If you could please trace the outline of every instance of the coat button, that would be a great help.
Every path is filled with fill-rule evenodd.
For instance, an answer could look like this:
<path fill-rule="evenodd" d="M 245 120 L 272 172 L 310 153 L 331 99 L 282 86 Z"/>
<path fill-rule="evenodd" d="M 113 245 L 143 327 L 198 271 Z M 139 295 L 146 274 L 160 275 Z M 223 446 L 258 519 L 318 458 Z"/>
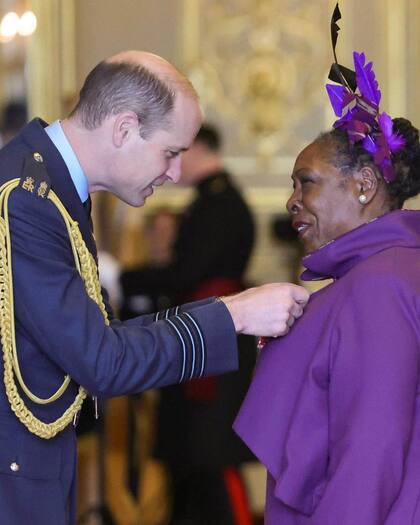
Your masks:
<path fill-rule="evenodd" d="M 33 159 L 34 158 L 36 162 L 41 163 L 43 162 L 43 158 L 41 154 L 39 152 L 35 152 L 33 155 Z"/>
<path fill-rule="evenodd" d="M 18 472 L 20 468 L 20 466 L 15 462 L 14 462 L 10 465 L 10 469 L 14 472 Z"/>

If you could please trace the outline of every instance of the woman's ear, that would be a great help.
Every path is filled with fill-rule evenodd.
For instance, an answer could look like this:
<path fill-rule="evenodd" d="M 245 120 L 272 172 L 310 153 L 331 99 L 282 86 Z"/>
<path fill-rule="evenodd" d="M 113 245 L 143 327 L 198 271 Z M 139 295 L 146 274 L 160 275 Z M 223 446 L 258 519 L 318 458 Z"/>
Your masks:
<path fill-rule="evenodd" d="M 362 205 L 366 205 L 372 201 L 378 192 L 379 184 L 378 178 L 373 168 L 369 166 L 363 166 L 359 171 L 354 174 L 359 195 L 358 194 L 359 201 Z"/>
<path fill-rule="evenodd" d="M 124 145 L 133 133 L 138 135 L 139 131 L 139 124 L 137 115 L 134 112 L 129 111 L 116 115 L 114 122 L 112 131 L 113 135 L 112 136 L 113 142 L 115 147 L 120 148 Z"/>

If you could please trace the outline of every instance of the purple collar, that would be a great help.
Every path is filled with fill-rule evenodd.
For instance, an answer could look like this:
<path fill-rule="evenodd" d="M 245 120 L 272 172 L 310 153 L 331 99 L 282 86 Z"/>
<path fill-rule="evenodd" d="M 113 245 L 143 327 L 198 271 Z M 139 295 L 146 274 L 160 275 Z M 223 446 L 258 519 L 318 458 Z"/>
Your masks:
<path fill-rule="evenodd" d="M 420 247 L 420 211 L 408 210 L 403 209 L 387 213 L 382 216 L 356 228 L 339 237 L 303 258 L 303 265 L 306 269 L 301 276 L 303 281 L 320 280 L 331 278 L 337 279 L 343 276 L 354 266 L 368 257 L 392 247 Z"/>

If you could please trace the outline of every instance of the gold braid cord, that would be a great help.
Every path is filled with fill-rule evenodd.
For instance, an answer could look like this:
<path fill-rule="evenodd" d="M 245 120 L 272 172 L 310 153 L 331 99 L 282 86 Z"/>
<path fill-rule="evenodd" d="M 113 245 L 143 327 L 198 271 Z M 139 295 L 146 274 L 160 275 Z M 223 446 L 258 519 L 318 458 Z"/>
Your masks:
<path fill-rule="evenodd" d="M 7 396 L 12 409 L 16 416 L 28 429 L 32 433 L 44 439 L 49 439 L 53 437 L 71 423 L 81 408 L 87 393 L 83 387 L 79 387 L 78 394 L 73 402 L 58 419 L 50 423 L 46 423 L 35 417 L 25 404 L 19 393 L 15 378 L 17 378 L 19 385 L 31 401 L 40 404 L 48 404 L 60 398 L 66 390 L 71 380 L 68 374 L 64 379 L 63 383 L 55 393 L 46 399 L 40 398 L 33 394 L 24 382 L 19 366 L 16 345 L 14 313 L 13 285 L 10 230 L 9 226 L 8 201 L 10 194 L 19 184 L 19 179 L 14 179 L 4 184 L 0 189 L 0 331 L 4 365 L 4 380 Z M 69 236 L 76 266 L 84 282 L 87 293 L 91 299 L 97 303 L 103 314 L 106 324 L 109 325 L 105 306 L 103 302 L 96 264 L 83 239 L 77 222 L 73 220 L 55 193 L 51 189 L 48 197 L 58 209 L 65 223 Z"/>

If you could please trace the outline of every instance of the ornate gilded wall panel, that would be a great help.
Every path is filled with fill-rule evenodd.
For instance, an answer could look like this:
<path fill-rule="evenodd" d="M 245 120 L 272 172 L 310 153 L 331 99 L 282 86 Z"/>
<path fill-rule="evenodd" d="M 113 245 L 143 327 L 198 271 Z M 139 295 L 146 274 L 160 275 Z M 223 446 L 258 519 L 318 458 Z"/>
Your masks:
<path fill-rule="evenodd" d="M 322 100 L 319 89 L 322 85 L 329 59 L 325 34 L 329 0 L 317 2 L 290 0 L 234 0 L 227 2 L 220 0 L 184 0 L 185 17 L 183 37 L 183 45 L 185 68 L 200 94 L 204 108 L 211 118 L 220 122 L 231 132 L 227 146 L 230 154 L 272 157 L 280 152 L 284 155 L 293 155 L 302 142 L 302 136 L 311 136 L 312 125 L 308 118 L 322 111 Z"/>

